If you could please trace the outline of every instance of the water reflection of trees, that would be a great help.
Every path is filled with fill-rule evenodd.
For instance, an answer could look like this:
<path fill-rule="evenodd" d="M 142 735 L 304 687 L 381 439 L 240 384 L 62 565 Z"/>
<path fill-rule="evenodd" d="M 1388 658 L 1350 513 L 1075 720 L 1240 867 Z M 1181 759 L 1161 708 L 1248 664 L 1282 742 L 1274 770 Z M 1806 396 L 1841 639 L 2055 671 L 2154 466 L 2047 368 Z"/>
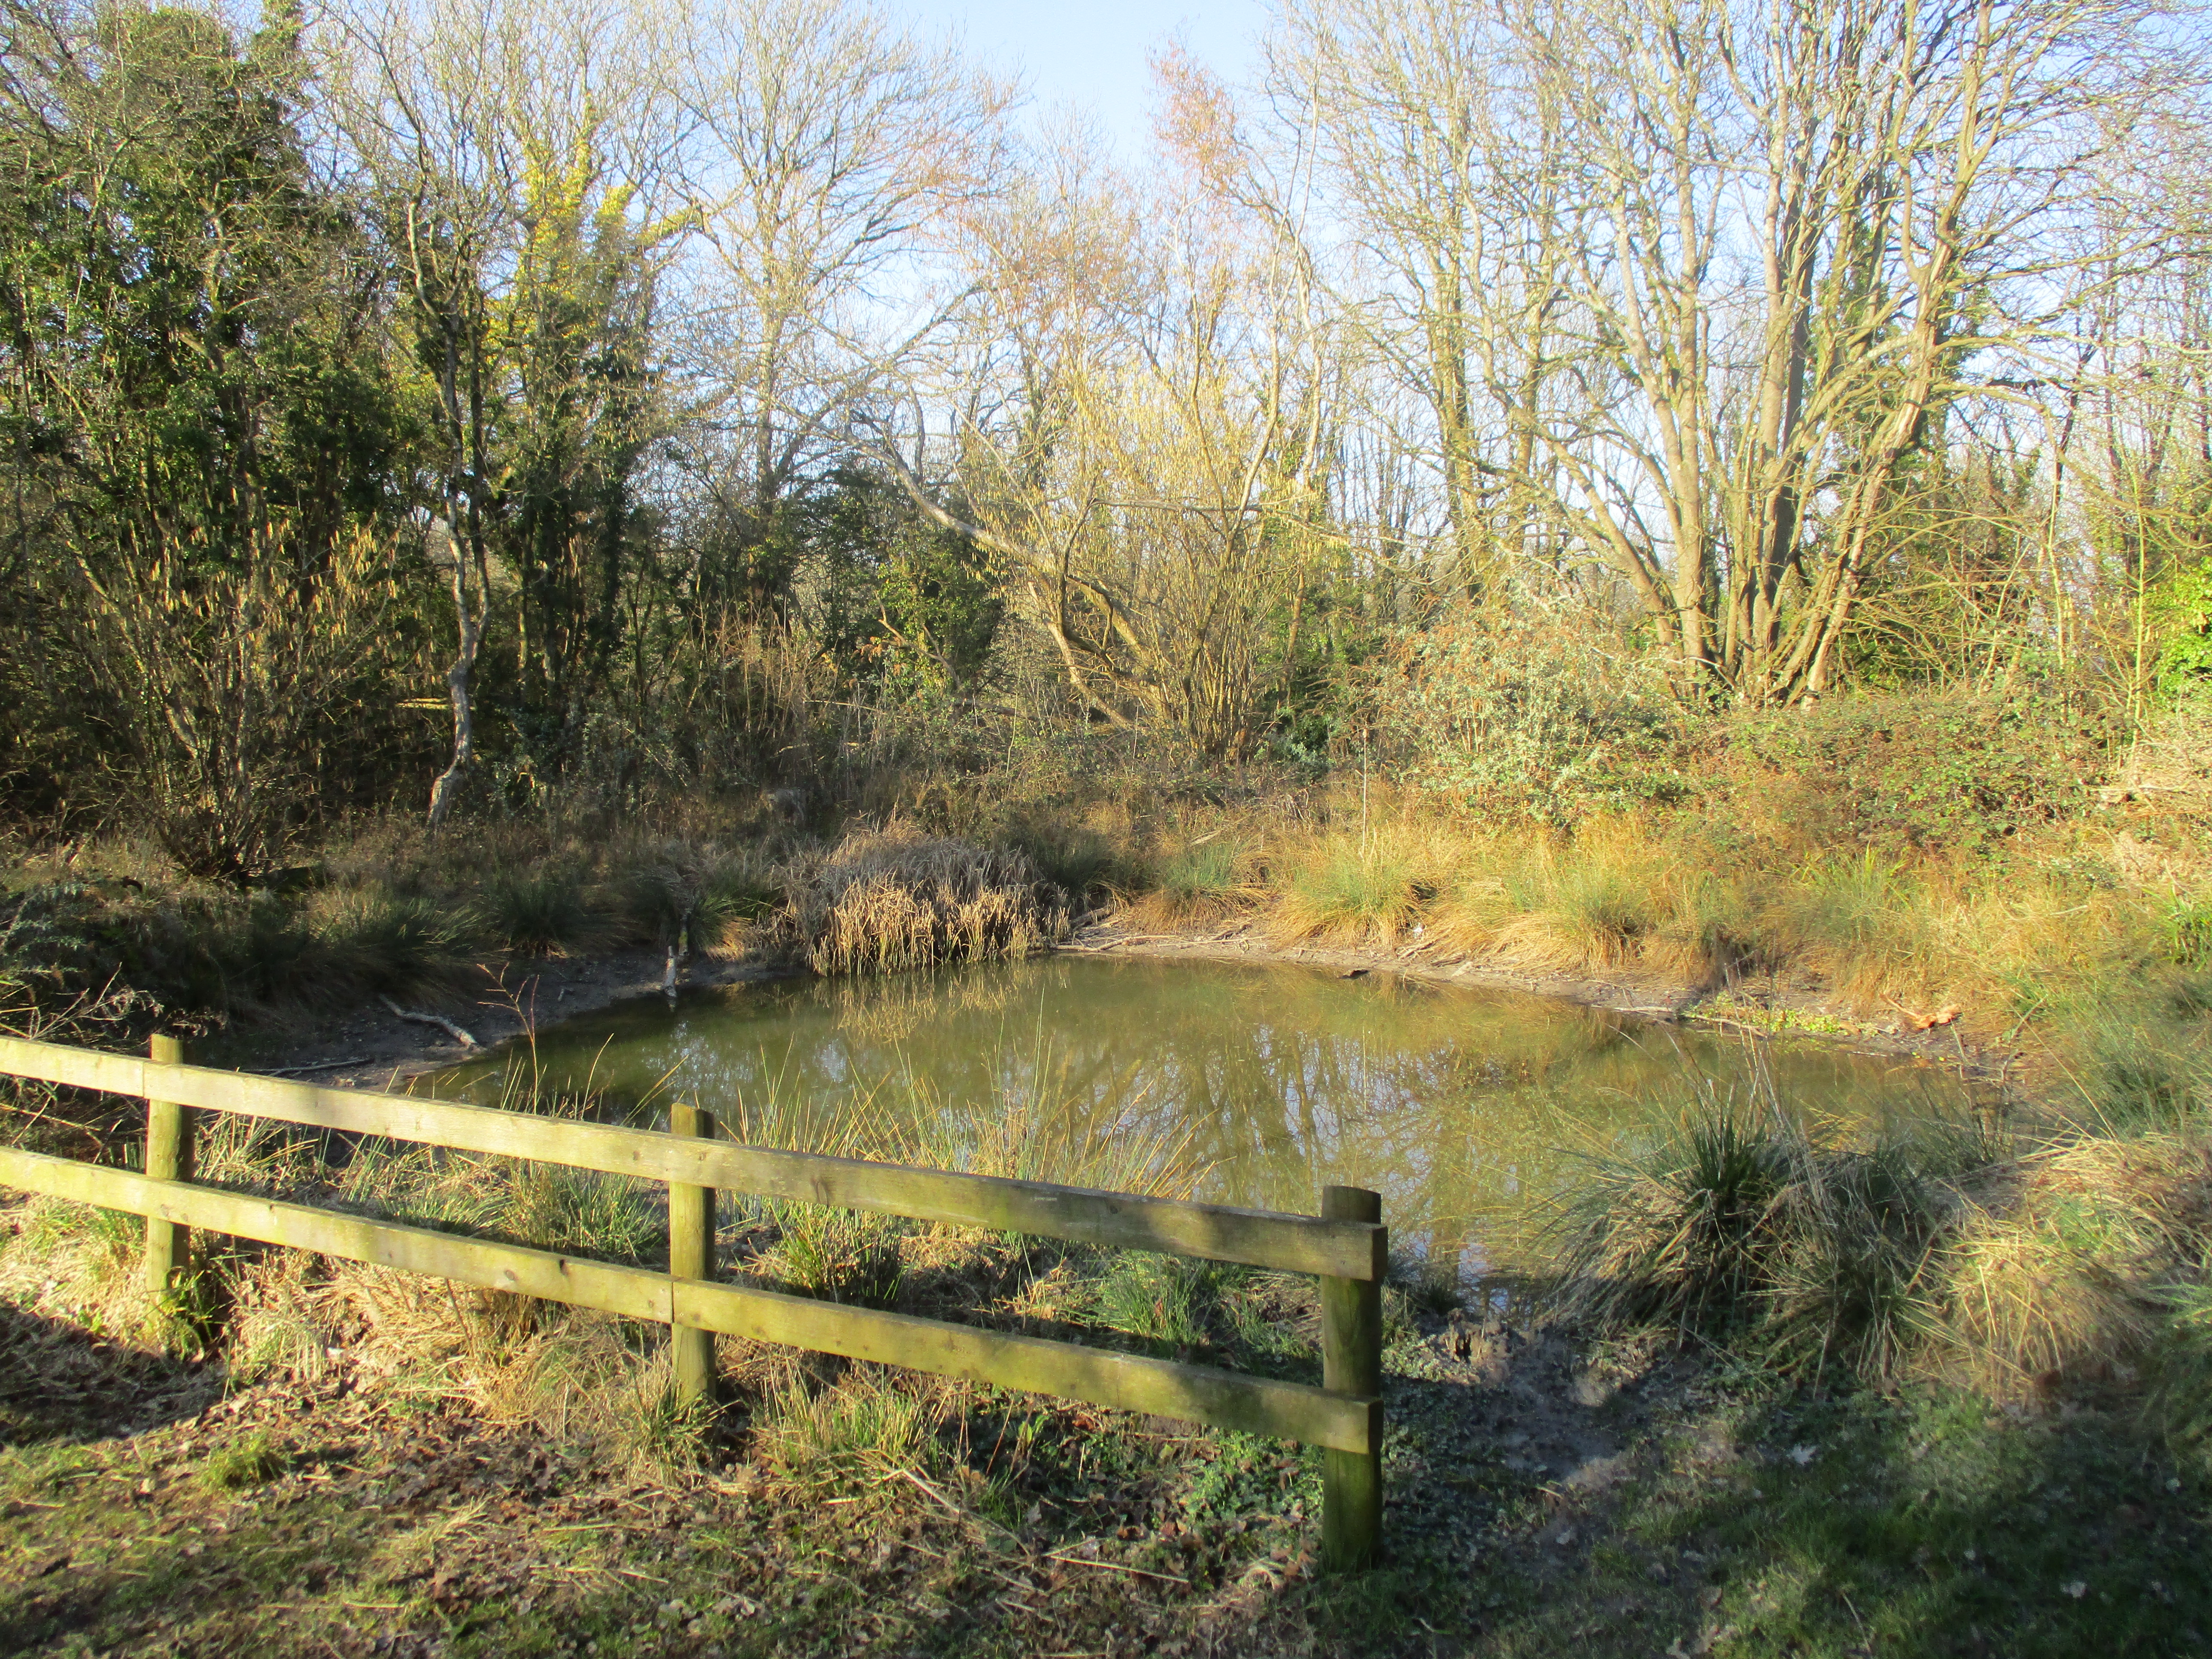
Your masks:
<path fill-rule="evenodd" d="M 1708 1034 L 1670 1030 L 1534 997 L 1427 987 L 1379 975 L 1349 981 L 1300 968 L 1060 959 L 950 973 L 759 987 L 666 1011 L 645 1009 L 540 1044 L 550 1072 L 592 1061 L 602 1087 L 641 1099 L 651 1091 L 728 1110 L 738 1102 L 805 1100 L 836 1111 L 961 1112 L 1021 1109 L 1183 1142 L 1191 1158 L 1212 1170 L 1206 1197 L 1305 1211 L 1331 1181 L 1376 1187 L 1400 1242 L 1472 1267 L 1524 1246 L 1531 1220 L 1574 1165 L 1571 1148 L 1594 1148 L 1649 1120 L 1652 1105 L 1688 1096 L 1692 1069 L 1729 1081 L 1747 1070 L 1739 1045 Z M 1828 1112 L 1863 1112 L 1896 1085 L 1881 1066 L 1845 1055 L 1782 1054 L 1773 1057 L 1783 1092 Z"/>

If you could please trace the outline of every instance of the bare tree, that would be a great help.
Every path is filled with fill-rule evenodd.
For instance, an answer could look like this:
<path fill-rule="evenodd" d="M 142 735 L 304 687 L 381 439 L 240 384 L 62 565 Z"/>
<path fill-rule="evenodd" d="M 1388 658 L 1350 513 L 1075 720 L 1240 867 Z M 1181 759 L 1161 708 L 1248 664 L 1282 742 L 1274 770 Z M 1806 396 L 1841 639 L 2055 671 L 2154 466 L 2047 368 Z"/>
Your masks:
<path fill-rule="evenodd" d="M 1346 320 L 1428 413 L 1427 453 L 1435 470 L 1458 578 L 1477 593 L 1493 589 L 1517 559 L 1542 555 L 1549 544 L 1534 483 L 1553 468 L 1536 437 L 1550 380 L 1560 367 L 1562 318 L 1570 305 L 1565 238 L 1573 227 L 1563 128 L 1554 100 L 1483 14 L 1454 0 L 1352 0 L 1345 5 L 1284 0 L 1280 29 L 1268 45 L 1268 82 L 1277 150 L 1291 157 L 1282 181 L 1295 188 L 1306 165 L 1316 174 L 1349 246 L 1330 285 Z M 1520 186 L 1508 194 L 1496 187 L 1510 161 Z"/>
<path fill-rule="evenodd" d="M 2074 302 L 2078 276 L 2059 233 L 2113 126 L 2143 9 L 2112 0 L 1969 0 L 1935 8 L 1863 0 L 1759 0 L 1758 4 L 1517 1 L 1496 12 L 1438 0 L 1388 26 L 1379 13 L 1288 10 L 1284 66 L 1323 130 L 1349 219 L 1389 265 L 1419 339 L 1441 437 L 1461 430 L 1453 362 L 1464 361 L 1508 438 L 1471 460 L 1633 588 L 1687 688 L 1716 689 L 1754 703 L 1817 695 L 1834 682 L 1837 646 L 1899 493 L 1902 470 L 1990 365 Z"/>
<path fill-rule="evenodd" d="M 933 517 L 961 527 L 1006 562 L 1030 618 L 1053 641 L 1072 690 L 1098 720 L 1176 730 L 1206 754 L 1242 756 L 1259 739 L 1258 711 L 1297 652 L 1306 600 L 1330 534 L 1327 496 L 1343 378 L 1300 251 L 1219 192 L 1201 155 L 1176 175 L 1140 184 L 1103 165 L 1079 133 L 1064 133 L 994 213 L 974 217 L 977 343 L 965 396 L 955 398 L 958 485 L 970 508 L 961 519 L 922 485 L 926 457 L 885 456 Z"/>
<path fill-rule="evenodd" d="M 950 50 L 927 48 L 854 0 L 701 0 L 673 15 L 672 91 L 689 118 L 685 151 L 700 254 L 685 281 L 684 348 L 696 410 L 685 463 L 710 496 L 738 568 L 720 576 L 757 608 L 789 574 L 775 569 L 777 515 L 795 487 L 842 443 L 848 410 L 876 392 L 948 315 L 950 295 L 929 254 L 945 243 L 951 213 L 990 190 L 1006 90 L 969 73 Z"/>

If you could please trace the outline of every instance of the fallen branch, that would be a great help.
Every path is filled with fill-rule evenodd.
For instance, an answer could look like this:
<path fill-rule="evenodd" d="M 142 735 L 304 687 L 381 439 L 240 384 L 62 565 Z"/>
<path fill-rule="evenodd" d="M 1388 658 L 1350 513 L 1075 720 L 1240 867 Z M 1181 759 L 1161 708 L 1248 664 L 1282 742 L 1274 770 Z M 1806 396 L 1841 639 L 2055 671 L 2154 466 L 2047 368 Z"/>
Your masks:
<path fill-rule="evenodd" d="M 380 999 L 391 1013 L 402 1020 L 433 1026 L 447 1033 L 465 1048 L 477 1048 L 483 1046 L 471 1033 L 458 1024 L 438 1015 L 402 1008 L 388 996 Z"/>

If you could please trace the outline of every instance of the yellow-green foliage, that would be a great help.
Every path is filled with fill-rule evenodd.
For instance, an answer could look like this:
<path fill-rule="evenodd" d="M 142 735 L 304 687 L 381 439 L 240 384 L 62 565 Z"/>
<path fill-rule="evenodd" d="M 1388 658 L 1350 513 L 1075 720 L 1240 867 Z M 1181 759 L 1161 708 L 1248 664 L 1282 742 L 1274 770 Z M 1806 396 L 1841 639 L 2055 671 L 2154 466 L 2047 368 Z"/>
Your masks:
<path fill-rule="evenodd" d="M 773 1468 L 793 1483 L 807 1486 L 866 1487 L 922 1463 L 938 1418 L 931 1398 L 909 1386 L 898 1386 L 873 1367 L 854 1367 L 826 1388 L 797 1377 L 772 1395 L 754 1418 L 756 1444 Z"/>
<path fill-rule="evenodd" d="M 1316 842 L 1289 862 L 1279 876 L 1280 889 L 1270 920 L 1276 937 L 1288 940 L 1315 939 L 1394 944 L 1413 926 L 1442 884 L 1445 866 L 1432 848 L 1402 833 L 1365 839 L 1328 839 Z"/>

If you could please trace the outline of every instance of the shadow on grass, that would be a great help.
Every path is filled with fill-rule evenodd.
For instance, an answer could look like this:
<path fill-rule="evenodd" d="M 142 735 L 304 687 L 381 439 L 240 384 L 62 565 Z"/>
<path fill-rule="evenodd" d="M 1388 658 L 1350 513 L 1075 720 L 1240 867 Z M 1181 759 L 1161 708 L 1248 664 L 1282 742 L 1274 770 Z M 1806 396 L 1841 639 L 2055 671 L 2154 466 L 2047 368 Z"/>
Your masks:
<path fill-rule="evenodd" d="M 20 1446 L 89 1437 L 194 1416 L 222 1395 L 225 1373 L 220 1364 L 182 1360 L 88 1334 L 82 1328 L 0 1302 L 0 1446 Z"/>
<path fill-rule="evenodd" d="M 2025 1421 L 1996 1413 L 1978 1396 L 1928 1391 L 1902 1398 L 1823 1402 L 1777 1396 L 1692 1413 L 1641 1447 L 1646 1467 L 1607 1500 L 1575 1514 L 1544 1501 L 1530 1505 L 1522 1548 L 1504 1552 L 1519 1581 L 1461 1650 L 1488 1654 L 1972 1655 L 2198 1654 L 2206 1651 L 2212 1608 L 2203 1497 L 2128 1420 L 2089 1411 Z"/>

